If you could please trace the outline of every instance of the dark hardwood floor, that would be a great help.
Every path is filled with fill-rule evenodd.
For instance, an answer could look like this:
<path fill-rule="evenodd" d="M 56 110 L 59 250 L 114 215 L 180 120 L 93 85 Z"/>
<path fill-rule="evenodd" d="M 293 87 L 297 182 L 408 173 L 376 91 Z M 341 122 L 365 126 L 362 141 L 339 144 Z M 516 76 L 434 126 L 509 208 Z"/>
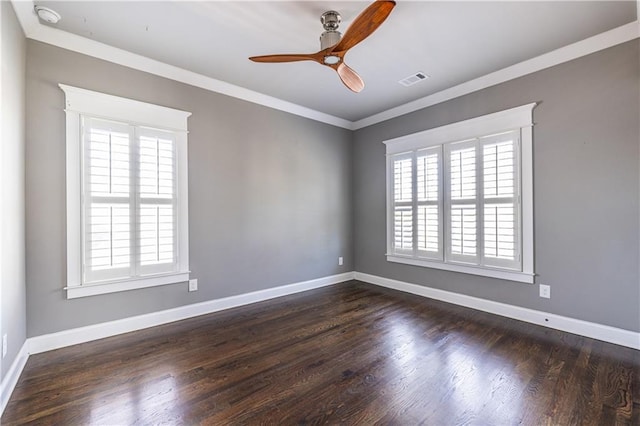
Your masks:
<path fill-rule="evenodd" d="M 640 353 L 634 350 L 419 297 L 382 289 L 355 281 L 110 338 L 31 356 L 2 418 L 2 425 L 32 423 L 49 425 L 214 424 L 319 424 L 536 425 L 640 424 Z"/>

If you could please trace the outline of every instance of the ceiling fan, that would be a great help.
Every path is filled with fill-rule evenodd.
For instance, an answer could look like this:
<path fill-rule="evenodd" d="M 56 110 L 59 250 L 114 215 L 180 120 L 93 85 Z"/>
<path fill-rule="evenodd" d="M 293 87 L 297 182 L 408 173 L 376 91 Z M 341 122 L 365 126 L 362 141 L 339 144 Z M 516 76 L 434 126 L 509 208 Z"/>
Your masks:
<path fill-rule="evenodd" d="M 320 20 L 325 30 L 320 37 L 321 47 L 320 52 L 309 54 L 280 54 L 249 57 L 249 59 L 255 62 L 276 63 L 302 61 L 310 60 L 329 67 L 335 70 L 344 84 L 354 92 L 360 92 L 364 87 L 364 82 L 358 74 L 344 63 L 344 57 L 349 50 L 372 34 L 387 18 L 397 3 L 393 0 L 377 0 L 357 16 L 342 38 L 337 29 L 341 21 L 339 13 L 333 10 L 323 13 Z"/>

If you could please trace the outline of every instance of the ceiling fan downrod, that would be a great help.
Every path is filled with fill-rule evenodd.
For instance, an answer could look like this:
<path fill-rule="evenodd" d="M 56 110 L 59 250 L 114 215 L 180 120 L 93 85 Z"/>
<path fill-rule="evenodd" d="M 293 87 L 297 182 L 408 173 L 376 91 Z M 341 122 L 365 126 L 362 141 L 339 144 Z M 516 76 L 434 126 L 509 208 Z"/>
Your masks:
<path fill-rule="evenodd" d="M 331 10 L 323 13 L 320 18 L 320 20 L 325 30 L 320 36 L 321 50 L 323 50 L 335 45 L 340 41 L 342 34 L 337 30 L 341 22 L 341 18 L 340 14 L 336 11 Z"/>

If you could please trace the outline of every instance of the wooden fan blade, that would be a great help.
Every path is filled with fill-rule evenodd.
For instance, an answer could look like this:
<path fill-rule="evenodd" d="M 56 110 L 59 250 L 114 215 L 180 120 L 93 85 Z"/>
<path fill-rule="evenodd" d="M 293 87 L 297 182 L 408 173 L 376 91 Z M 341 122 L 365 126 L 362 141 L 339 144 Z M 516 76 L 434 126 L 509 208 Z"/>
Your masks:
<path fill-rule="evenodd" d="M 378 0 L 373 3 L 362 12 L 353 22 L 347 30 L 341 40 L 332 50 L 332 52 L 344 52 L 358 44 L 373 33 L 387 18 L 397 3 L 393 0 Z"/>
<path fill-rule="evenodd" d="M 318 59 L 314 55 L 310 54 L 278 54 L 274 55 L 255 56 L 248 58 L 254 62 L 273 63 L 291 62 L 300 61 L 310 60 L 318 62 Z"/>
<path fill-rule="evenodd" d="M 336 70 L 339 76 L 342 81 L 348 88 L 354 92 L 358 93 L 364 89 L 364 83 L 361 77 L 352 69 L 343 62 L 336 68 Z"/>

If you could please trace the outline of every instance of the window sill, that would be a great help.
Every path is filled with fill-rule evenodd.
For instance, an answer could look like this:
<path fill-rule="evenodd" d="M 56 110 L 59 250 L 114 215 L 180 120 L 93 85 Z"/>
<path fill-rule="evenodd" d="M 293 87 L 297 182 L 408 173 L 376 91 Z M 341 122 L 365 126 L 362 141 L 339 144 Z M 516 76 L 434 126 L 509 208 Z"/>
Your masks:
<path fill-rule="evenodd" d="M 386 255 L 387 261 L 423 267 L 464 273 L 525 283 L 530 284 L 534 283 L 535 274 L 523 272 L 483 268 L 458 264 L 454 264 L 422 259 L 418 259 L 393 255 Z"/>
<path fill-rule="evenodd" d="M 189 271 L 164 275 L 123 281 L 114 281 L 81 285 L 66 287 L 67 293 L 67 299 L 71 299 L 130 290 L 145 288 L 185 282 L 189 280 Z"/>

